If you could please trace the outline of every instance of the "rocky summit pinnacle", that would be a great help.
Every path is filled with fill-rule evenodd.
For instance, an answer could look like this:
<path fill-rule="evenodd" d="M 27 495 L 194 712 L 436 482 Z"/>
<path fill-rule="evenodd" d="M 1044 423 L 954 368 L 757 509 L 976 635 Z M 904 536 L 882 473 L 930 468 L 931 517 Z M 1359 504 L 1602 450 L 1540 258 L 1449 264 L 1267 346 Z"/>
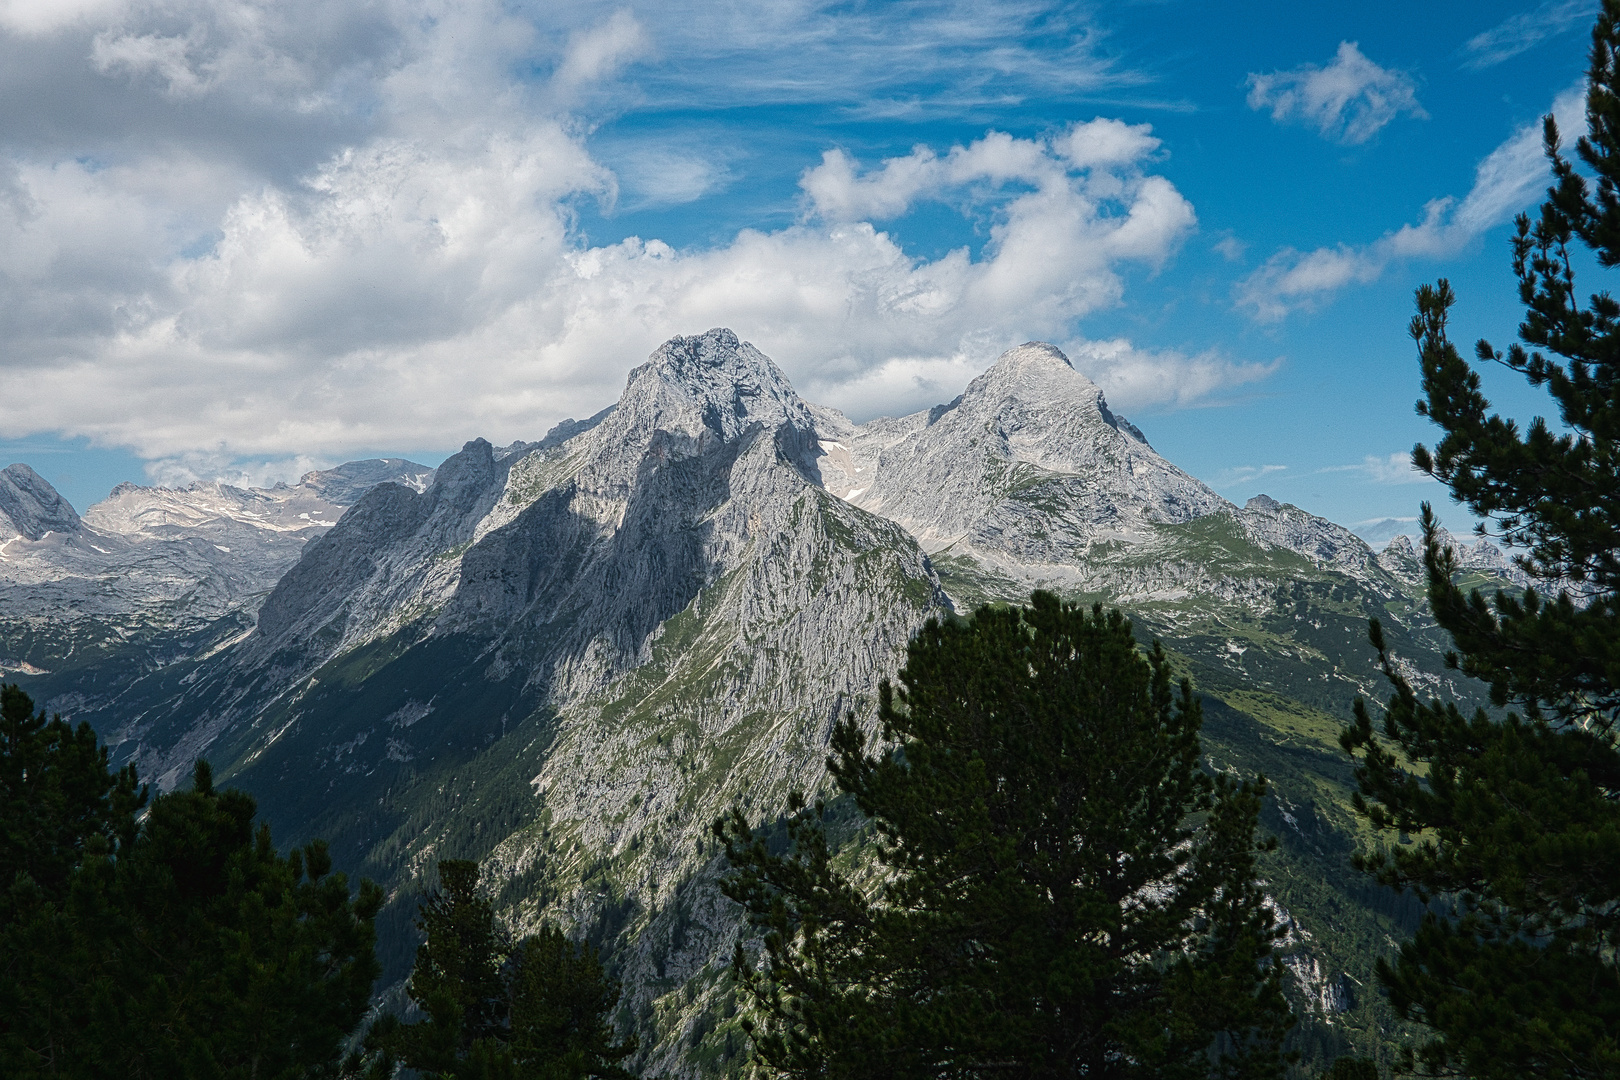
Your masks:
<path fill-rule="evenodd" d="M 1158 455 L 1129 423 L 1111 412 L 1098 385 L 1073 368 L 1062 352 L 1049 344 L 1030 343 L 1008 350 L 950 405 L 898 419 L 837 428 L 835 416 L 823 421 L 823 448 L 831 447 L 822 468 L 830 489 L 863 508 L 893 519 L 911 531 L 927 550 L 1006 564 L 1068 564 L 1093 541 L 1137 534 L 1156 525 L 1188 520 L 1230 507 L 1226 501 Z M 1034 552 L 1028 542 L 1037 533 L 1049 551 Z M 1039 529 L 1030 528 L 1032 511 L 1043 516 Z"/>
<path fill-rule="evenodd" d="M 813 426 L 810 410 L 777 366 L 753 345 L 740 341 L 730 329 L 715 328 L 700 336 L 673 338 L 658 349 L 647 363 L 631 372 L 625 393 L 615 412 L 619 420 L 681 430 L 696 438 L 705 430 L 724 440 L 732 440 L 756 422 L 773 431 L 784 423 L 808 432 Z"/>
<path fill-rule="evenodd" d="M 1027 343 L 1005 352 L 990 369 L 971 383 L 958 404 L 956 422 L 993 423 L 1014 459 L 1058 472 L 1079 472 L 1095 466 L 1099 442 L 1114 443 L 1116 435 L 1131 436 L 1135 428 L 1122 432 L 1119 419 L 1109 410 L 1100 387 L 1076 370 L 1060 350 L 1046 343 Z"/>
<path fill-rule="evenodd" d="M 33 541 L 41 540 L 48 532 L 72 532 L 80 529 L 80 518 L 71 505 L 43 478 L 27 465 L 18 463 L 0 470 L 0 530 L 10 525 L 12 534 Z"/>

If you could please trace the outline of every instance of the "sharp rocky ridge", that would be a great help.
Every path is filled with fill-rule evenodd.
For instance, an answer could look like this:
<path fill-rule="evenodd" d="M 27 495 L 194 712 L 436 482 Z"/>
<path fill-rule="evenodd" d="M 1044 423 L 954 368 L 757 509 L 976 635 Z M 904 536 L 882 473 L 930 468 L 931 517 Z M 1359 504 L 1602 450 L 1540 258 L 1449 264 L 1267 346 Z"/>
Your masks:
<path fill-rule="evenodd" d="M 1123 605 L 1152 632 L 1174 635 L 1204 689 L 1307 686 L 1311 709 L 1374 686 L 1364 647 L 1366 614 L 1382 612 L 1397 639 L 1436 654 L 1427 686 L 1444 678 L 1437 651 L 1403 613 L 1416 609 L 1409 565 L 1394 548 L 1379 557 L 1348 530 L 1262 495 L 1239 508 L 1166 460 L 1055 347 L 1033 343 L 1010 350 L 948 405 L 862 424 L 801 399 L 773 361 L 726 329 L 669 340 L 631 374 L 618 404 L 584 421 L 565 421 L 540 441 L 498 448 L 477 438 L 432 471 L 404 462 L 354 463 L 279 490 L 122 488 L 79 520 L 30 470 L 0 476 L 0 513 L 18 535 L 0 550 L 0 588 L 34 611 L 73 609 L 94 589 L 49 581 L 97 582 L 138 564 L 164 587 L 97 602 L 99 623 L 58 626 L 65 641 L 105 632 L 104 662 L 50 671 L 49 651 L 29 654 L 47 705 L 87 720 L 146 776 L 172 787 L 205 755 L 223 779 L 251 789 L 282 840 L 327 836 L 342 864 L 387 883 L 394 897 L 383 929 L 405 942 L 412 895 L 438 857 L 479 857 L 518 928 L 547 917 L 612 948 L 648 1069 L 697 1076 L 696 1048 L 713 1044 L 727 961 L 742 929 L 713 884 L 721 868 L 707 826 L 731 804 L 766 823 L 783 813 L 791 790 L 823 790 L 829 731 L 848 712 L 870 724 L 875 687 L 901 664 L 908 639 L 925 620 L 988 601 L 1022 601 L 1037 586 Z M 168 639 L 129 633 L 130 611 L 166 611 Z M 0 623 L 12 653 L 35 631 Z M 127 676 L 110 677 L 107 658 L 134 657 Z"/>
<path fill-rule="evenodd" d="M 353 462 L 305 475 L 298 484 L 262 489 L 198 482 L 183 488 L 146 487 L 124 482 L 81 517 L 43 478 L 21 463 L 0 471 L 0 674 L 96 672 L 59 704 L 76 712 L 112 698 L 143 672 L 206 653 L 251 631 L 257 609 L 309 540 L 330 528 L 363 491 L 385 480 L 426 487 L 434 470 L 398 459 Z"/>

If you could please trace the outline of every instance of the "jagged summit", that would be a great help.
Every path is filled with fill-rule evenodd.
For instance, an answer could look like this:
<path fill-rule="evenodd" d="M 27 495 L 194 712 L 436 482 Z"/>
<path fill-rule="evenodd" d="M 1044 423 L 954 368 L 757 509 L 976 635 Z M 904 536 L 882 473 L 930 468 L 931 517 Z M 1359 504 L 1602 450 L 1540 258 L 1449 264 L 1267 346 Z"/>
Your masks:
<path fill-rule="evenodd" d="M 809 408 L 773 361 L 729 329 L 716 328 L 695 337 L 674 337 L 656 350 L 647 363 L 631 371 L 625 392 L 612 416 L 612 423 L 678 430 L 695 438 L 707 431 L 729 442 L 757 421 L 772 431 L 785 422 L 805 432 L 814 427 Z"/>
<path fill-rule="evenodd" d="M 1074 368 L 1062 351 L 1049 344 L 1030 342 L 1007 351 L 982 375 L 972 381 L 952 411 L 935 421 L 982 427 L 999 435 L 1010 458 L 1056 472 L 1082 472 L 1094 467 L 1098 451 L 1119 436 L 1145 443 L 1140 432 L 1110 411 L 1100 387 Z"/>
<path fill-rule="evenodd" d="M 1103 535 L 1134 533 L 1154 524 L 1189 520 L 1230 506 L 1218 495 L 1159 456 L 1134 427 L 1110 411 L 1101 390 L 1051 344 L 1029 343 L 1007 351 L 952 403 L 896 420 L 882 419 L 857 427 L 846 422 L 833 443 L 826 440 L 837 418 L 830 415 L 822 425 L 829 490 L 907 527 L 931 553 L 963 543 L 982 556 L 1003 536 L 1027 531 L 1004 516 L 1027 519 L 1027 498 L 1039 487 L 1047 493 L 1041 506 L 1067 508 L 1041 530 L 1051 543 L 1082 546 Z M 1058 557 L 1053 553 L 1022 552 L 1019 559 Z"/>
<path fill-rule="evenodd" d="M 1049 343 L 1030 341 L 1008 350 L 999 357 L 989 370 L 994 371 L 1037 370 L 1053 371 L 1064 367 L 1079 374 L 1065 353 Z"/>
<path fill-rule="evenodd" d="M 982 374 L 973 380 L 954 405 L 969 403 L 987 403 L 998 409 L 1016 405 L 1043 410 L 1075 405 L 1096 413 L 1102 404 L 1102 392 L 1091 380 L 1077 370 L 1059 349 L 1047 343 L 1029 342 L 1006 351 Z"/>
<path fill-rule="evenodd" d="M 32 541 L 40 540 L 48 532 L 74 532 L 80 528 L 80 519 L 74 509 L 49 483 L 26 464 L 17 463 L 0 470 L 0 530 L 9 526 L 11 534 Z"/>

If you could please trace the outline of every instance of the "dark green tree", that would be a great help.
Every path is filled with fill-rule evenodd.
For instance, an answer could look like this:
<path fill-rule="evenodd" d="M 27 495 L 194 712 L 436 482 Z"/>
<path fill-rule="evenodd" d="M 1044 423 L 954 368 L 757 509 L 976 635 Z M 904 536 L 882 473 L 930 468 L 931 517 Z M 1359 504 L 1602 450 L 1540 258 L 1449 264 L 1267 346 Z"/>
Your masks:
<path fill-rule="evenodd" d="M 73 876 L 87 856 L 97 858 L 130 847 L 136 831 L 136 812 L 145 804 L 146 790 L 138 786 L 133 768 L 110 772 L 107 753 L 87 724 L 75 729 L 57 717 L 49 720 L 17 685 L 0 686 L 0 1075 L 58 1074 L 73 1060 L 87 1002 L 76 997 L 69 958 L 78 951 L 72 924 L 64 912 Z"/>
<path fill-rule="evenodd" d="M 134 813 L 143 800 L 132 770 L 111 773 L 90 729 L 43 721 L 22 692 L 8 687 L 0 695 L 0 767 L 5 777 L 0 816 L 6 827 L 1 856 L 11 874 L 0 938 L 0 1073 L 8 1077 L 297 1078 L 327 1075 L 337 1068 L 343 1043 L 364 1015 L 377 969 L 372 921 L 383 899 L 378 888 L 364 882 L 356 898 L 319 840 L 283 859 L 274 849 L 267 827 L 254 828 L 255 802 L 240 791 L 215 792 L 207 764 L 198 762 L 191 790 L 158 797 L 137 827 Z"/>
<path fill-rule="evenodd" d="M 406 994 L 422 1015 L 422 1020 L 404 1026 L 387 1017 L 372 1031 L 373 1044 L 427 1077 L 469 1078 L 486 1076 L 492 1052 L 504 1046 L 508 1028 L 509 995 L 502 969 L 511 950 L 511 940 L 495 918 L 492 903 L 478 892 L 479 871 L 476 862 L 446 859 L 438 865 L 440 888 L 428 894 L 419 905 L 416 925 L 425 937 L 416 955 Z"/>
<path fill-rule="evenodd" d="M 1378 970 L 1396 1011 L 1431 1030 L 1413 1066 L 1483 1077 L 1620 1077 L 1620 746 L 1620 412 L 1620 303 L 1604 291 L 1580 301 L 1574 281 L 1583 250 L 1604 270 L 1620 264 L 1620 2 L 1606 0 L 1592 35 L 1585 134 L 1574 149 L 1591 180 L 1566 156 L 1553 118 L 1545 119 L 1545 142 L 1556 180 L 1536 219 L 1518 218 L 1512 261 L 1525 311 L 1517 342 L 1503 352 L 1482 339 L 1475 348 L 1479 365 L 1504 365 L 1552 395 L 1563 431 L 1537 417 L 1525 429 L 1493 412 L 1477 372 L 1450 343 L 1446 318 L 1455 298 L 1447 281 L 1419 289 L 1411 332 L 1419 347 L 1424 396 L 1417 407 L 1444 432 L 1434 450 L 1418 445 L 1412 459 L 1521 552 L 1516 559 L 1538 584 L 1524 594 L 1463 592 L 1431 507 L 1423 506 L 1424 556 L 1430 605 L 1456 646 L 1447 662 L 1486 683 L 1495 714 L 1419 696 L 1391 657 L 1376 621 L 1371 636 L 1394 690 L 1379 726 L 1361 701 L 1342 744 L 1360 757 L 1358 806 L 1376 828 L 1411 833 L 1418 842 L 1365 855 L 1360 862 L 1388 885 L 1412 890 L 1431 906 L 1415 937 Z"/>
<path fill-rule="evenodd" d="M 749 1027 L 758 1060 L 786 1075 L 806 1077 L 1271 1077 L 1283 1072 L 1282 1037 L 1292 1022 L 1271 952 L 1279 930 L 1256 878 L 1256 823 L 1265 784 L 1210 776 L 1199 768 L 1201 704 L 1185 680 L 1177 688 L 1160 647 L 1142 655 L 1124 618 L 1036 592 L 1028 609 L 981 609 L 967 621 L 929 622 L 911 643 L 898 690 L 882 683 L 878 716 L 885 746 L 872 751 L 852 716 L 834 730 L 830 774 L 868 819 L 877 866 L 835 855 L 826 833 L 826 808 L 796 795 L 784 829 L 751 829 L 739 809 L 715 824 L 733 869 L 722 885 L 764 935 L 763 963 L 738 950 L 733 969 L 753 1007 Z"/>
<path fill-rule="evenodd" d="M 66 897 L 68 880 L 83 858 L 87 844 L 108 849 L 132 841 L 135 830 L 135 812 L 145 805 L 146 791 L 138 785 L 133 765 L 113 773 L 108 767 L 108 754 L 87 723 L 75 729 L 58 717 L 47 720 L 43 709 L 36 714 L 30 697 L 15 685 L 0 686 L 0 887 L 9 887 L 19 875 L 26 877 L 47 896 L 58 902 Z"/>
<path fill-rule="evenodd" d="M 367 1040 L 373 1057 L 366 1064 L 374 1075 L 387 1076 L 396 1061 L 432 1080 L 634 1080 L 618 1063 L 635 1051 L 635 1039 L 616 1040 L 608 1019 L 618 1002 L 620 988 L 605 975 L 596 952 L 589 944 L 575 944 L 549 925 L 515 944 L 495 917 L 492 903 L 478 892 L 479 869 L 471 860 L 445 860 L 439 864 L 440 887 L 421 902 L 417 925 L 424 935 L 406 992 L 423 1017 L 410 1025 L 386 1016 L 374 1026 Z"/>
<path fill-rule="evenodd" d="M 206 761 L 196 763 L 192 789 L 156 798 L 133 846 L 115 856 L 85 862 L 67 909 L 94 957 L 83 986 L 92 1003 L 87 1041 L 102 1069 L 128 1078 L 317 1076 L 339 1062 L 343 1044 L 364 1016 L 379 968 L 374 953 L 374 920 L 383 900 L 379 887 L 363 881 L 356 896 L 319 839 L 283 858 L 273 846 L 268 825 L 254 827 L 255 801 L 240 790 L 215 791 Z"/>
<path fill-rule="evenodd" d="M 607 1019 L 619 1003 L 619 987 L 606 977 L 596 950 L 587 943 L 574 944 L 558 929 L 544 926 L 538 933 L 523 940 L 513 957 L 510 1046 L 519 1077 L 529 1080 L 633 1080 L 633 1075 L 618 1064 L 637 1049 L 634 1038 L 618 1039 Z"/>

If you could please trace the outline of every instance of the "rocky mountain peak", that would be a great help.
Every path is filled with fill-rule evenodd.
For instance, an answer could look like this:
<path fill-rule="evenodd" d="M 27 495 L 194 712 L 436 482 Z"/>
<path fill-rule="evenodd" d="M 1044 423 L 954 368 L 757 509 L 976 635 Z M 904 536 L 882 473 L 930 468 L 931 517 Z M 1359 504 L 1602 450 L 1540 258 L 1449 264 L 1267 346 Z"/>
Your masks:
<path fill-rule="evenodd" d="M 1006 351 L 986 372 L 974 380 L 950 410 L 933 417 L 933 421 L 995 432 L 1004 440 L 1008 457 L 1057 472 L 1088 472 L 1105 447 L 1135 443 L 1145 446 L 1146 440 L 1136 428 L 1110 410 L 1099 387 L 1072 365 L 1063 352 L 1047 343 L 1030 342 Z"/>
<path fill-rule="evenodd" d="M 1061 350 L 1045 343 L 1028 343 L 1007 351 L 953 402 L 905 418 L 875 420 L 859 427 L 823 409 L 821 474 L 828 490 L 909 530 L 927 551 L 993 563 L 1008 576 L 1024 575 L 1029 566 L 1062 563 L 1097 539 L 1141 538 L 1158 525 L 1188 520 L 1231 507 L 1218 495 L 1159 456 L 1135 428 L 1109 410 L 1099 387 L 1073 367 Z M 1016 553 L 1007 547 L 1007 537 L 1018 537 Z M 1031 515 L 1042 515 L 1040 528 L 1031 528 Z M 1037 544 L 1028 541 L 1032 532 L 1044 538 Z"/>
<path fill-rule="evenodd" d="M 332 503 L 342 506 L 352 505 L 367 491 L 378 484 L 390 482 L 397 483 L 417 491 L 423 491 L 433 480 L 435 470 L 404 459 L 388 458 L 346 462 L 330 469 L 308 472 L 301 477 L 300 484 L 313 490 Z"/>
<path fill-rule="evenodd" d="M 970 383 L 964 395 L 964 402 L 979 399 L 1035 404 L 1073 402 L 1095 406 L 1103 397 L 1097 385 L 1075 369 L 1063 353 L 1051 344 L 1030 342 L 1004 352 L 985 373 Z"/>
<path fill-rule="evenodd" d="M 1056 373 L 1066 369 L 1077 374 L 1071 362 L 1063 352 L 1049 343 L 1031 341 L 1008 350 L 999 357 L 989 370 L 1005 372 L 1024 371 Z"/>
<path fill-rule="evenodd" d="M 40 540 L 47 532 L 74 532 L 80 528 L 80 518 L 73 508 L 46 480 L 25 464 L 17 463 L 0 470 L 0 529 L 8 522 L 15 534 L 32 541 Z"/>
<path fill-rule="evenodd" d="M 657 349 L 647 363 L 630 372 L 627 388 L 614 414 L 615 422 L 682 432 L 695 438 L 707 432 L 729 442 L 758 422 L 773 431 L 785 423 L 804 432 L 814 428 L 810 411 L 777 366 L 751 344 L 740 341 L 730 329 L 717 328 L 695 337 L 674 337 Z"/>

